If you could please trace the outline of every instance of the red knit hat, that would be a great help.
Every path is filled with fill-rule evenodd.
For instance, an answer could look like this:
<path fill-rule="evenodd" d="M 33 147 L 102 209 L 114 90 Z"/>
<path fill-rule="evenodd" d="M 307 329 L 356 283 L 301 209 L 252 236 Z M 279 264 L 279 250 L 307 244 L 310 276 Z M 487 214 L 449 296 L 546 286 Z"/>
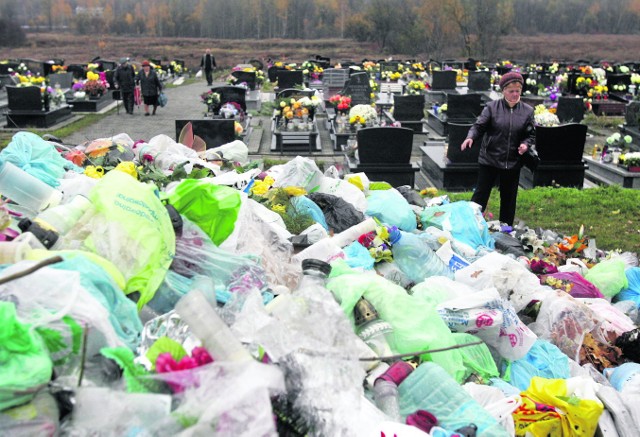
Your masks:
<path fill-rule="evenodd" d="M 504 74 L 501 78 L 499 82 L 499 85 L 501 90 L 505 88 L 508 85 L 514 82 L 519 82 L 523 87 L 524 85 L 524 80 L 521 74 L 516 72 L 509 72 Z"/>
<path fill-rule="evenodd" d="M 150 62 L 146 60 L 145 60 L 140 64 L 144 67 L 145 66 L 150 66 Z"/>

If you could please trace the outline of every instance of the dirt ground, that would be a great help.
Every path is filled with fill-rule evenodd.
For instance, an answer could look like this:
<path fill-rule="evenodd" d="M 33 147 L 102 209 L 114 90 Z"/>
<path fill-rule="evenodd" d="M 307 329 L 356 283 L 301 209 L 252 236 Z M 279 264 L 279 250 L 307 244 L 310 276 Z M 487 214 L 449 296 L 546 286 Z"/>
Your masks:
<path fill-rule="evenodd" d="M 28 35 L 28 43 L 25 47 L 0 49 L 0 59 L 19 58 L 47 59 L 62 58 L 67 63 L 85 63 L 96 57 L 115 60 L 123 56 L 128 56 L 139 62 L 147 58 L 160 58 L 165 60 L 184 59 L 188 68 L 199 66 L 200 57 L 206 48 L 211 48 L 220 67 L 229 67 L 254 59 L 264 60 L 269 59 L 302 62 L 317 54 L 330 57 L 332 61 L 388 58 L 401 59 L 413 58 L 426 60 L 431 57 L 428 53 L 417 55 L 383 53 L 373 44 L 339 39 L 293 40 L 274 39 L 270 40 L 216 40 L 201 38 L 170 38 L 103 36 L 82 36 L 70 34 L 34 33 Z M 593 35 L 574 34 L 570 35 L 513 35 L 503 38 L 500 47 L 499 58 L 516 61 L 537 62 L 553 60 L 575 60 L 579 59 L 619 61 L 640 60 L 640 35 Z M 451 52 L 445 57 L 466 59 L 462 53 Z M 87 44 L 87 38 L 92 42 Z"/>

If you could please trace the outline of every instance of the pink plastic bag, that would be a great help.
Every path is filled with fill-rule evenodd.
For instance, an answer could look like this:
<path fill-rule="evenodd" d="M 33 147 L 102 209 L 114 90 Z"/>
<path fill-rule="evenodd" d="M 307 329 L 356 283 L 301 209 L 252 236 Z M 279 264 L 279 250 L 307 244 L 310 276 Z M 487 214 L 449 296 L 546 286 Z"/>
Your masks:
<path fill-rule="evenodd" d="M 556 272 L 551 274 L 541 276 L 541 284 L 549 285 L 554 288 L 562 290 L 569 293 L 573 298 L 604 298 L 603 294 L 600 291 L 595 285 L 585 279 L 580 273 L 574 272 Z M 554 280 L 561 281 L 563 286 L 558 286 L 554 284 Z"/>

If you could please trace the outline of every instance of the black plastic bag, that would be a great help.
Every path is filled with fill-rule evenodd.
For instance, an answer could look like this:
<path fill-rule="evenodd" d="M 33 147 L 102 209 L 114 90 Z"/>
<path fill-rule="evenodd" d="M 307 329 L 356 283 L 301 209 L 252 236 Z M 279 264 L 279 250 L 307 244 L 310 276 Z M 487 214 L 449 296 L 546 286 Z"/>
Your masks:
<path fill-rule="evenodd" d="M 409 204 L 415 205 L 421 207 L 425 207 L 426 203 L 419 193 L 412 188 L 408 186 L 400 186 L 395 189 L 405 198 Z"/>
<path fill-rule="evenodd" d="M 495 241 L 495 249 L 499 252 L 503 254 L 511 254 L 517 257 L 522 256 L 526 256 L 525 248 L 520 241 L 516 238 L 508 234 L 500 232 L 495 233 L 491 234 Z"/>
<path fill-rule="evenodd" d="M 353 205 L 341 198 L 333 195 L 321 193 L 312 193 L 307 195 L 308 198 L 317 204 L 322 211 L 329 229 L 335 233 L 339 233 L 363 221 L 364 219 L 364 214 L 356 209 Z"/>

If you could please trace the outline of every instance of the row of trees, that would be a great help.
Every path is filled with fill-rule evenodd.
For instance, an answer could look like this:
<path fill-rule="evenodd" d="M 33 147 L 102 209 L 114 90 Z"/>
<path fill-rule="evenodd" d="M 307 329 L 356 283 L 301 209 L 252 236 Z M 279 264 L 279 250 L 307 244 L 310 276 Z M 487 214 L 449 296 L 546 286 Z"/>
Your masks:
<path fill-rule="evenodd" d="M 489 57 L 495 52 L 497 42 L 501 36 L 513 33 L 636 33 L 640 27 L 640 0 L 234 0 L 0 0 L 0 19 L 32 29 L 64 29 L 90 35 L 105 33 L 177 37 L 203 37 L 221 39 L 261 38 L 308 38 L 349 37 L 364 41 L 375 41 L 383 51 L 406 53 L 429 53 L 436 57 L 444 48 L 459 46 L 468 56 Z"/>

